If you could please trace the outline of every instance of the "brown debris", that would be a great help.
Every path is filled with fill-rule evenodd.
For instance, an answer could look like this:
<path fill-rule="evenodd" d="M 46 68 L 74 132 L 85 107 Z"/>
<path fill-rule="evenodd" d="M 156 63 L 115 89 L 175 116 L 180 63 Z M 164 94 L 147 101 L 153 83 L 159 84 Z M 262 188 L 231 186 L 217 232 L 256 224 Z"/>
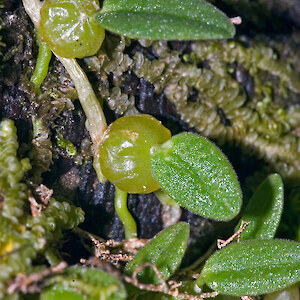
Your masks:
<path fill-rule="evenodd" d="M 141 239 L 133 238 L 131 239 L 130 239 L 122 241 L 109 240 L 104 244 L 108 247 L 119 249 L 124 252 L 134 255 L 139 251 L 139 249 L 143 247 L 148 243 L 149 239 Z"/>
<path fill-rule="evenodd" d="M 17 277 L 11 282 L 10 282 L 7 290 L 7 294 L 13 294 L 18 292 L 27 293 L 35 293 L 40 292 L 41 288 L 40 284 L 43 279 L 53 274 L 57 274 L 62 273 L 67 266 L 67 262 L 62 262 L 57 265 L 53 267 L 45 269 L 38 273 L 34 273 L 29 275 L 26 275 L 22 273 L 17 275 Z"/>
<path fill-rule="evenodd" d="M 237 242 L 240 242 L 240 236 L 242 232 L 249 224 L 249 222 L 243 221 L 242 220 L 240 227 L 236 233 L 234 233 L 231 237 L 226 240 L 218 239 L 217 241 L 217 245 L 218 249 L 220 249 L 226 246 L 233 241 L 234 238 L 237 237 Z"/>
<path fill-rule="evenodd" d="M 83 265 L 90 266 L 94 267 L 99 268 L 118 278 L 120 280 L 122 280 L 122 276 L 121 273 L 115 266 L 108 262 L 103 260 L 99 260 L 99 258 L 95 256 L 93 256 L 87 260 L 85 259 L 80 259 L 80 261 Z"/>
<path fill-rule="evenodd" d="M 31 195 L 30 196 L 29 194 L 28 199 L 30 203 L 30 207 L 32 216 L 35 217 L 44 209 L 44 206 L 43 205 L 38 203 L 35 198 Z"/>
<path fill-rule="evenodd" d="M 184 293 L 179 292 L 178 288 L 181 286 L 182 282 L 177 282 L 173 280 L 169 281 L 166 283 L 163 278 L 161 273 L 155 265 L 151 263 L 147 262 L 138 267 L 133 273 L 132 277 L 127 276 L 123 277 L 126 282 L 130 283 L 140 289 L 155 292 L 159 292 L 170 295 L 176 297 L 188 300 L 201 300 L 207 298 L 212 298 L 217 296 L 219 292 L 204 293 L 197 295 L 191 295 Z M 159 285 L 152 284 L 148 284 L 140 283 L 137 278 L 138 273 L 145 267 L 152 267 L 160 281 Z"/>
<path fill-rule="evenodd" d="M 43 210 L 45 209 L 45 208 L 49 203 L 51 197 L 53 193 L 53 191 L 52 189 L 48 189 L 45 185 L 42 184 L 37 187 L 33 191 L 36 196 L 36 199 L 30 192 L 28 198 L 28 199 L 30 203 L 30 207 L 32 216 L 35 217 Z"/>
<path fill-rule="evenodd" d="M 46 187 L 45 185 L 41 184 L 35 190 L 35 191 L 39 197 L 39 201 L 44 205 L 47 206 L 51 197 L 53 194 L 53 190 Z"/>
<path fill-rule="evenodd" d="M 119 263 L 121 261 L 130 261 L 133 257 L 132 255 L 121 253 L 115 253 L 117 254 L 111 253 L 111 252 L 109 248 L 106 244 L 106 243 L 96 240 L 91 234 L 90 237 L 92 241 L 95 245 L 96 246 L 95 251 L 95 256 L 100 259 L 103 260 L 107 261 L 115 265 Z"/>

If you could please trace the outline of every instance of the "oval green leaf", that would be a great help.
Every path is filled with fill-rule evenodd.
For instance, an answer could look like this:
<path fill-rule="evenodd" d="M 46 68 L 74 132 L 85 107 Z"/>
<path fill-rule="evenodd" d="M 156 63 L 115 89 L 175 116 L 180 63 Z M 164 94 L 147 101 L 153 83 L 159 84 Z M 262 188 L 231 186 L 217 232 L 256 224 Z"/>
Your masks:
<path fill-rule="evenodd" d="M 235 29 L 228 18 L 220 11 L 212 5 L 202 0 L 190 0 L 186 1 L 178 0 L 144 0 L 140 1 L 134 0 L 106 0 L 101 11 L 96 14 L 95 18 L 98 23 L 106 29 L 115 33 L 133 38 L 142 38 L 166 40 L 183 40 L 206 39 L 232 38 L 235 33 Z"/>
<path fill-rule="evenodd" d="M 237 177 L 231 165 L 220 149 L 207 139 L 198 135 L 190 133 L 182 133 L 174 136 L 168 141 L 155 149 L 152 158 L 152 170 L 154 177 L 162 188 L 168 195 L 182 206 L 195 213 L 207 218 L 224 221 L 232 219 L 239 213 L 241 206 L 241 191 Z"/>
<path fill-rule="evenodd" d="M 272 174 L 263 181 L 258 187 L 249 201 L 241 220 L 249 222 L 249 224 L 241 235 L 241 240 L 256 239 L 270 239 L 274 237 L 280 221 L 283 209 L 284 197 L 284 191 L 282 179 L 279 174 Z M 237 230 L 240 224 L 237 225 Z"/>
<path fill-rule="evenodd" d="M 300 243 L 284 240 L 250 240 L 245 242 L 231 244 L 213 254 L 206 262 L 200 276 L 197 280 L 197 283 L 200 287 L 204 283 L 214 290 L 224 294 L 234 295 L 238 296 L 263 294 L 282 289 L 295 283 L 300 281 Z"/>
<path fill-rule="evenodd" d="M 167 228 L 162 231 L 147 243 L 135 256 L 127 265 L 125 269 L 125 273 L 130 276 L 132 275 L 136 268 L 144 263 L 149 262 L 157 267 L 161 273 L 164 280 L 166 280 L 173 274 L 180 264 L 185 252 L 189 235 L 189 224 L 181 222 Z M 159 280 L 155 273 L 151 267 L 145 267 L 138 275 L 139 282 L 147 283 L 160 284 Z"/>
<path fill-rule="evenodd" d="M 127 295 L 126 291 L 122 283 L 114 276 L 98 269 L 90 267 L 90 268 L 79 266 L 74 266 L 66 269 L 62 275 L 57 275 L 48 281 L 48 286 L 42 290 L 40 298 L 42 300 L 65 300 L 69 299 L 84 300 L 95 300 L 99 299 L 108 300 L 119 300 L 126 299 Z"/>

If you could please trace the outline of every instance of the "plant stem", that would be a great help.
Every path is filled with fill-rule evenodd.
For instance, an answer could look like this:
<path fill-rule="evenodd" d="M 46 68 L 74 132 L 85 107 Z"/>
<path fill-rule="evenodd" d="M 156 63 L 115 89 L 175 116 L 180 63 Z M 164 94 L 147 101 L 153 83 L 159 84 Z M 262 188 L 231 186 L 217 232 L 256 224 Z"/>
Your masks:
<path fill-rule="evenodd" d="M 100 104 L 88 79 L 86 75 L 75 59 L 64 58 L 59 56 L 51 49 L 52 51 L 65 67 L 75 85 L 80 102 L 87 118 L 87 128 L 90 134 L 94 148 L 94 168 L 97 174 L 99 181 L 104 182 L 105 178 L 102 174 L 99 161 L 99 145 L 102 139 L 105 129 L 106 131 L 107 125 L 106 120 Z M 41 2 L 37 0 L 23 0 L 24 7 L 27 13 L 37 29 L 39 27 Z"/>
<path fill-rule="evenodd" d="M 115 210 L 120 219 L 123 224 L 125 232 L 125 239 L 136 238 L 137 236 L 137 228 L 136 223 L 132 216 L 128 210 L 127 205 L 127 192 L 125 192 L 121 190 L 115 186 L 115 200 L 114 202 Z"/>
<path fill-rule="evenodd" d="M 164 205 L 168 205 L 176 208 L 180 208 L 180 205 L 168 195 L 163 191 L 160 189 L 154 192 L 154 193 L 160 202 Z"/>
<path fill-rule="evenodd" d="M 39 47 L 39 51 L 36 66 L 33 74 L 30 80 L 34 85 L 36 90 L 41 94 L 40 87 L 46 76 L 48 72 L 49 65 L 52 55 L 52 53 L 50 49 L 45 42 L 42 41 L 38 32 L 37 37 L 38 35 Z"/>
<path fill-rule="evenodd" d="M 86 75 L 79 65 L 75 59 L 70 59 L 61 57 L 57 55 L 57 57 L 62 63 L 66 69 L 73 81 L 75 85 L 81 105 L 86 115 L 88 123 L 88 129 L 90 133 L 92 139 L 94 143 L 98 145 L 103 136 L 103 134 L 107 127 L 105 116 L 98 100 L 88 79 Z"/>
<path fill-rule="evenodd" d="M 102 138 L 107 127 L 106 119 L 100 104 L 86 75 L 79 65 L 75 59 L 71 59 L 65 58 L 59 56 L 54 53 L 64 66 L 74 83 L 77 91 L 80 102 L 87 118 L 87 122 L 86 125 L 92 139 L 94 147 L 94 161 L 93 165 L 98 177 L 99 181 L 103 182 L 106 180 L 102 174 L 99 161 L 99 148 Z"/>

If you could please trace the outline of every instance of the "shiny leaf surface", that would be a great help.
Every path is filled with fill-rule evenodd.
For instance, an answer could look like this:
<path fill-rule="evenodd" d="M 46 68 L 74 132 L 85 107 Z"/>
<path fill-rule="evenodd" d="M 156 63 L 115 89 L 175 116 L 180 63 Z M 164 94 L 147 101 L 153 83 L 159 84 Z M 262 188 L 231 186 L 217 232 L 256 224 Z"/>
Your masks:
<path fill-rule="evenodd" d="M 182 259 L 185 252 L 189 235 L 189 225 L 186 223 L 180 222 L 163 230 L 146 244 L 127 265 L 125 271 L 126 274 L 131 276 L 136 268 L 146 262 L 149 262 L 155 265 L 161 273 L 164 280 L 167 280 L 174 272 L 178 267 Z M 159 280 L 151 267 L 146 267 L 139 273 L 138 277 L 141 282 L 159 284 Z"/>
<path fill-rule="evenodd" d="M 283 183 L 279 174 L 272 174 L 261 183 L 255 191 L 249 202 L 241 219 L 250 223 L 241 234 L 241 240 L 254 239 L 265 239 L 274 237 L 280 221 L 283 209 L 284 195 Z M 238 224 L 236 228 L 237 230 L 240 224 Z"/>
<path fill-rule="evenodd" d="M 295 283 L 300 281 L 300 243 L 284 240 L 253 240 L 244 242 L 231 244 L 213 254 L 206 262 L 200 276 L 197 280 L 199 287 L 205 283 L 212 289 L 221 293 L 238 296 L 249 295 L 258 295 L 280 290 Z"/>
<path fill-rule="evenodd" d="M 152 157 L 152 170 L 154 177 L 164 191 L 182 206 L 199 215 L 209 218 L 219 220 L 230 220 L 238 214 L 241 206 L 241 190 L 235 172 L 227 159 L 221 151 L 211 142 L 205 138 L 195 134 L 189 133 L 184 133 L 173 136 L 171 140 L 156 148 Z"/>
<path fill-rule="evenodd" d="M 123 35 L 134 38 L 141 38 L 171 40 L 217 39 L 220 38 L 229 38 L 233 37 L 235 30 L 229 19 L 220 11 L 212 5 L 202 0 L 188 0 L 184 1 L 180 0 L 144 0 L 140 1 L 134 0 L 106 0 L 101 11 L 96 14 L 96 21 L 108 30 Z"/>
<path fill-rule="evenodd" d="M 94 21 L 93 15 L 100 7 L 98 0 L 45 0 L 41 9 L 41 20 L 39 29 L 44 41 L 48 44 L 49 47 L 62 57 L 73 58 L 81 58 L 93 55 L 98 51 L 104 39 L 105 34 L 105 30 Z"/>
<path fill-rule="evenodd" d="M 100 155 L 100 164 L 103 175 L 111 182 L 117 186 L 120 190 L 131 193 L 149 193 L 159 189 L 159 185 L 153 177 L 151 173 L 151 157 L 152 147 L 165 142 L 171 138 L 171 134 L 169 130 L 161 124 L 161 122 L 149 115 L 140 114 L 122 117 L 113 122 L 106 131 L 99 149 Z"/>

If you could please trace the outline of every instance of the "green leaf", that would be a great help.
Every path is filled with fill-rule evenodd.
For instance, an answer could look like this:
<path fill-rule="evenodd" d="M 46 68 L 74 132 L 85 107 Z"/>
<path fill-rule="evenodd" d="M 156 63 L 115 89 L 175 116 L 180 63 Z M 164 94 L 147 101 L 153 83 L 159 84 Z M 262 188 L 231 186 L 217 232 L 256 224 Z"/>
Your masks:
<path fill-rule="evenodd" d="M 249 202 L 241 219 L 250 223 L 241 234 L 241 240 L 256 239 L 270 239 L 274 237 L 280 221 L 283 209 L 284 195 L 283 183 L 279 174 L 273 174 L 266 178 L 255 191 Z M 237 225 L 237 230 L 240 224 Z"/>
<path fill-rule="evenodd" d="M 41 295 L 41 300 L 86 300 L 91 300 L 93 299 L 89 297 L 87 299 L 84 294 L 80 291 L 74 291 L 74 288 L 72 288 L 58 284 L 56 285 L 46 289 Z"/>
<path fill-rule="evenodd" d="M 101 11 L 96 14 L 95 18 L 98 23 L 106 29 L 115 33 L 133 38 L 142 38 L 168 40 L 184 40 L 207 39 L 232 38 L 235 33 L 235 29 L 228 18 L 220 11 L 212 5 L 202 0 L 190 0 L 186 1 L 180 0 L 106 0 Z"/>
<path fill-rule="evenodd" d="M 206 262 L 200 276 L 196 281 L 199 286 L 206 284 L 212 289 L 221 293 L 238 296 L 263 294 L 282 289 L 295 283 L 300 281 L 300 243 L 284 240 L 250 240 L 245 242 L 231 244 L 213 254 Z"/>
<path fill-rule="evenodd" d="M 207 218 L 225 221 L 234 218 L 240 210 L 242 200 L 240 187 L 235 172 L 227 159 L 221 151 L 211 142 L 205 138 L 195 134 L 189 133 L 183 133 L 174 136 L 168 141 L 155 149 L 152 159 L 152 170 L 154 177 L 162 188 L 172 198 L 182 206 L 195 213 Z"/>
<path fill-rule="evenodd" d="M 186 249 L 189 235 L 189 224 L 181 222 L 167 228 L 162 231 L 147 243 L 126 266 L 125 273 L 130 276 L 131 276 L 137 267 L 144 263 L 149 262 L 156 266 L 161 273 L 164 280 L 167 280 L 175 271 L 178 267 L 182 259 Z M 151 267 L 146 267 L 139 273 L 138 278 L 140 282 L 158 284 L 160 283 L 158 278 Z"/>
<path fill-rule="evenodd" d="M 79 266 L 74 266 L 66 269 L 62 275 L 57 275 L 49 280 L 47 284 L 49 285 L 42 291 L 40 299 L 43 300 L 61 300 L 73 299 L 80 300 L 95 300 L 99 299 L 108 300 L 119 300 L 126 299 L 126 291 L 122 283 L 114 276 L 98 269 L 90 267 L 90 268 Z"/>

